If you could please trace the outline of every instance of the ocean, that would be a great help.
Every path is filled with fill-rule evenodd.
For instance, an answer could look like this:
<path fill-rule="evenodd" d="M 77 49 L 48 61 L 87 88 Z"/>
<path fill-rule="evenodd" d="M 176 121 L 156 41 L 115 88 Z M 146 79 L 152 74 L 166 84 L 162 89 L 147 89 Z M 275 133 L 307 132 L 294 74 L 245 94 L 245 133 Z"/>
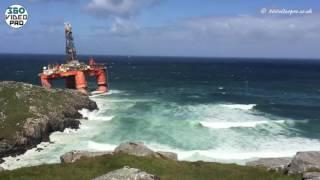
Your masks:
<path fill-rule="evenodd" d="M 199 160 L 243 164 L 247 161 L 263 157 L 280 157 L 293 156 L 297 151 L 320 150 L 320 61 L 314 60 L 309 60 L 242 58 L 213 58 L 157 57 L 105 56 L 95 56 L 96 60 L 107 64 L 110 92 L 104 95 L 90 96 L 99 106 L 99 111 L 89 112 L 85 110 L 80 111 L 86 119 L 81 120 L 80 129 L 76 130 L 67 129 L 63 132 L 55 132 L 50 136 L 52 143 L 45 142 L 19 156 L 5 158 L 5 163 L 1 166 L 10 169 L 45 163 L 60 163 L 60 155 L 72 150 L 88 150 L 92 151 L 111 150 L 122 142 L 133 141 L 143 142 L 152 149 L 177 152 L 179 160 L 194 161 Z M 0 80 L 9 80 L 20 81 L 40 85 L 38 74 L 44 66 L 50 63 L 63 63 L 64 55 L 19 55 L 1 54 L 0 59 L 1 65 Z M 53 86 L 63 87 L 64 81 L 56 81 Z M 94 79 L 90 79 L 90 90 L 94 90 L 95 86 Z M 88 56 L 79 56 L 80 60 L 87 61 Z M 44 149 L 38 152 L 37 148 Z"/>

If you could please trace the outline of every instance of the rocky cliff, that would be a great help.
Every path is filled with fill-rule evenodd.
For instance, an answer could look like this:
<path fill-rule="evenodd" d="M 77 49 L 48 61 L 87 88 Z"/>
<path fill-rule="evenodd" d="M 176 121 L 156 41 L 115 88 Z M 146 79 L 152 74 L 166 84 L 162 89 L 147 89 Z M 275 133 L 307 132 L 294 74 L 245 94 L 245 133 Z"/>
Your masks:
<path fill-rule="evenodd" d="M 77 119 L 81 118 L 81 114 L 77 111 L 84 108 L 91 110 L 97 109 L 96 103 L 90 100 L 88 96 L 83 95 L 77 91 L 71 90 L 50 89 L 46 89 L 35 85 L 8 81 L 0 82 L 0 159 L 6 156 L 24 153 L 26 150 L 34 147 L 42 141 L 49 141 L 49 134 L 55 131 L 62 131 L 66 128 L 78 128 L 80 123 Z"/>

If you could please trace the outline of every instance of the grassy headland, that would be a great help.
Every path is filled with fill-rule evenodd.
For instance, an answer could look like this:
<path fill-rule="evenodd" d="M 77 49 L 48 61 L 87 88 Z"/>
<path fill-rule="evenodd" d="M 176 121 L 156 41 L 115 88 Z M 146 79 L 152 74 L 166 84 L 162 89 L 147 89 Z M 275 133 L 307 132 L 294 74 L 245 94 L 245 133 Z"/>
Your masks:
<path fill-rule="evenodd" d="M 149 157 L 139 157 L 122 154 L 115 155 L 108 155 L 92 158 L 84 158 L 72 164 L 63 164 L 45 165 L 34 167 L 27 167 L 11 171 L 7 171 L 0 173 L 0 179 L 5 179 L 9 180 L 14 179 L 33 180 L 38 179 L 55 180 L 59 179 L 78 180 L 88 180 L 114 170 L 122 168 L 126 166 L 139 169 L 158 176 L 163 180 L 209 180 L 213 179 L 218 180 L 278 180 L 297 180 L 302 178 L 299 176 L 290 176 L 275 172 L 269 172 L 262 168 L 249 167 L 232 164 L 225 164 L 205 162 L 194 162 L 174 161 L 166 159 L 153 158 Z"/>

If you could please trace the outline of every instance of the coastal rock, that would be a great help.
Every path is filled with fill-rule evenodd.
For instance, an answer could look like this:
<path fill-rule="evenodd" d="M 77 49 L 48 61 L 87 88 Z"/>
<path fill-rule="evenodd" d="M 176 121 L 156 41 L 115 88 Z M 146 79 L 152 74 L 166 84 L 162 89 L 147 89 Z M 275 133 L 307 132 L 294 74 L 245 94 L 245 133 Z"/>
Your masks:
<path fill-rule="evenodd" d="M 114 151 L 115 154 L 120 153 L 122 153 L 137 156 L 150 157 L 165 158 L 173 160 L 177 160 L 177 155 L 176 153 L 168 152 L 156 152 L 152 150 L 146 146 L 141 142 L 126 142 L 128 143 L 123 143 L 116 147 Z"/>
<path fill-rule="evenodd" d="M 129 142 L 127 143 L 123 143 L 119 145 L 119 146 L 115 148 L 114 153 L 122 153 L 137 156 L 154 156 L 155 154 L 156 153 L 144 145 L 144 143 L 140 142 Z"/>
<path fill-rule="evenodd" d="M 169 152 L 160 151 L 156 152 L 160 157 L 164 157 L 165 158 L 177 161 L 178 159 L 178 157 L 176 153 L 170 152 Z"/>
<path fill-rule="evenodd" d="M 48 89 L 31 84 L 9 81 L 5 81 L 0 83 L 0 159 L 7 156 L 12 156 L 24 153 L 27 150 L 34 147 L 42 141 L 49 141 L 49 134 L 55 131 L 62 131 L 66 128 L 78 128 L 80 123 L 78 119 L 82 117 L 78 111 L 82 109 L 94 110 L 98 108 L 95 102 L 89 99 L 90 98 L 74 90 Z"/>
<path fill-rule="evenodd" d="M 302 180 L 320 180 L 320 172 L 307 172 L 303 173 L 303 175 Z"/>
<path fill-rule="evenodd" d="M 73 163 L 78 160 L 82 158 L 83 157 L 93 157 L 107 155 L 111 155 L 114 153 L 111 151 L 96 152 L 80 151 L 73 151 L 66 153 L 60 157 L 61 162 L 64 163 Z"/>
<path fill-rule="evenodd" d="M 285 157 L 283 158 L 262 158 L 254 161 L 248 162 L 245 164 L 248 166 L 258 166 L 267 168 L 267 170 L 270 170 L 281 171 L 286 169 L 290 163 L 292 159 L 293 158 Z"/>
<path fill-rule="evenodd" d="M 147 173 L 138 169 L 126 167 L 123 168 L 118 170 L 112 171 L 106 174 L 99 177 L 92 179 L 95 180 L 160 180 L 160 178 L 154 175 L 150 174 Z"/>
<path fill-rule="evenodd" d="M 293 159 L 288 168 L 288 173 L 291 174 L 302 173 L 311 169 L 313 170 L 318 169 L 320 170 L 320 151 L 309 151 L 305 152 L 297 152 Z"/>

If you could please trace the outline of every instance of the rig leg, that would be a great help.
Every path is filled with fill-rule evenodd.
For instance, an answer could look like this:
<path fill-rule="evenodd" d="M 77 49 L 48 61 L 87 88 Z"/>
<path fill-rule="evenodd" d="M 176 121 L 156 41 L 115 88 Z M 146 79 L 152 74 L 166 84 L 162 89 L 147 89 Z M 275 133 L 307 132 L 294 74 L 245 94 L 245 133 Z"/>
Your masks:
<path fill-rule="evenodd" d="M 107 81 L 105 73 L 105 70 L 101 69 L 96 71 L 96 75 L 98 87 L 96 91 L 103 92 L 103 93 L 108 91 L 107 85 Z"/>
<path fill-rule="evenodd" d="M 41 78 L 41 83 L 43 87 L 50 88 L 52 87 L 50 80 L 46 77 L 44 76 L 39 77 Z"/>
<path fill-rule="evenodd" d="M 84 72 L 80 71 L 78 71 L 75 77 L 75 81 L 77 90 L 78 90 L 82 93 L 84 94 L 88 94 L 87 89 L 87 83 L 86 78 Z"/>

